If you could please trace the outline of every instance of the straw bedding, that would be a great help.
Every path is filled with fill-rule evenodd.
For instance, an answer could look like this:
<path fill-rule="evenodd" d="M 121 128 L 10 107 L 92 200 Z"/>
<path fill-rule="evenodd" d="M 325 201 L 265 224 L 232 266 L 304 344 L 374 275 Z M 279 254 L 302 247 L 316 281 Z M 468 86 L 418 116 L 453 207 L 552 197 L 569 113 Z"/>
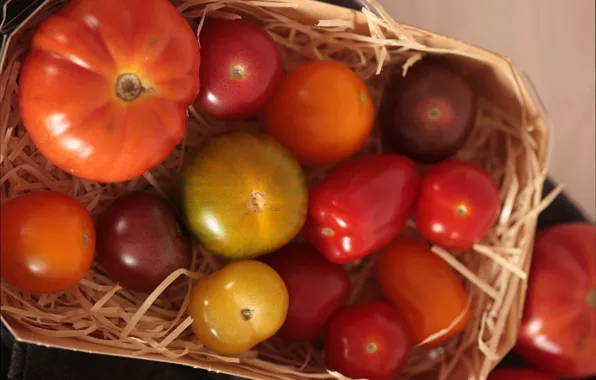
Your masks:
<path fill-rule="evenodd" d="M 509 72 L 505 72 L 516 108 L 497 100 L 499 88 L 480 89 L 476 128 L 457 157 L 478 163 L 493 175 L 500 187 L 502 207 L 498 221 L 485 238 L 469 252 L 448 252 L 438 247 L 432 249 L 459 273 L 469 293 L 473 317 L 463 333 L 440 348 L 432 350 L 413 348 L 410 361 L 400 377 L 406 379 L 434 371 L 434 378 L 446 379 L 462 364 L 469 377 L 484 376 L 503 354 L 503 346 L 511 343 L 517 325 L 509 310 L 523 301 L 523 290 L 537 215 L 561 189 L 541 201 L 540 196 L 547 168 L 547 130 L 533 107 L 528 107 L 520 78 L 504 58 L 475 50 L 443 48 L 426 43 L 432 34 L 397 24 L 381 9 L 363 11 L 367 25 L 362 35 L 353 21 L 344 19 L 324 19 L 309 24 L 287 17 L 298 5 L 291 2 L 179 0 L 174 2 L 199 34 L 205 18 L 245 18 L 261 22 L 279 44 L 286 70 L 311 59 L 331 59 L 343 62 L 365 80 L 377 105 L 388 71 L 406 70 L 428 54 L 450 54 L 472 69 L 481 63 L 506 62 Z M 221 267 L 225 262 L 195 244 L 191 269 L 174 271 L 150 296 L 129 292 L 113 282 L 96 263 L 76 289 L 38 296 L 21 292 L 3 281 L 1 293 L 1 311 L 7 320 L 43 335 L 81 339 L 100 345 L 125 348 L 139 356 L 156 352 L 170 358 L 188 357 L 203 366 L 222 361 L 248 370 L 256 376 L 273 379 L 342 378 L 340 374 L 326 370 L 319 345 L 293 344 L 273 339 L 238 357 L 221 357 L 202 347 L 189 330 L 191 320 L 185 313 L 190 288 L 194 280 Z M 185 159 L 205 137 L 233 128 L 259 130 L 258 121 L 222 122 L 211 119 L 189 107 L 189 125 L 187 135 L 167 160 L 141 177 L 125 183 L 105 185 L 74 178 L 57 169 L 36 150 L 20 121 L 17 102 L 19 68 L 26 55 L 29 40 L 39 22 L 62 6 L 63 0 L 50 1 L 14 33 L 4 57 L 0 79 L 0 191 L 2 204 L 11 198 L 28 192 L 49 189 L 64 192 L 76 197 L 95 215 L 114 199 L 133 190 L 155 191 L 167 197 L 175 197 L 177 179 Z M 374 260 L 374 256 L 349 265 L 353 281 L 351 301 L 374 298 Z M 362 151 L 380 152 L 381 146 L 376 129 Z M 320 168 L 306 172 L 311 185 L 320 180 L 330 168 Z M 10 26 L 10 20 L 3 20 L 3 29 Z"/>

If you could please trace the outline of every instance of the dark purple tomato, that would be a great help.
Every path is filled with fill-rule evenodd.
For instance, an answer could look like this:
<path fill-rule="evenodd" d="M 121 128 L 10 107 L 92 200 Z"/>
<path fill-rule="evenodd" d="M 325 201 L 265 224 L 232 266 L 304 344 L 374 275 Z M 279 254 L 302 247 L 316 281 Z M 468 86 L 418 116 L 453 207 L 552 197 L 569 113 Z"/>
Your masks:
<path fill-rule="evenodd" d="M 151 292 L 169 275 L 178 268 L 189 268 L 191 257 L 191 247 L 190 242 L 178 222 L 175 214 L 168 202 L 159 196 L 145 193 L 131 193 L 120 198 L 109 205 L 99 216 L 96 227 L 97 233 L 96 253 L 98 261 L 105 269 L 110 277 L 127 289 L 140 292 Z"/>
<path fill-rule="evenodd" d="M 202 111 L 216 118 L 223 119 L 241 119 L 255 115 L 270 99 L 281 80 L 283 74 L 281 57 L 276 44 L 270 35 L 260 26 L 251 22 L 243 20 L 215 20 L 204 26 L 200 33 L 199 39 L 201 47 L 201 64 L 200 73 L 201 89 L 195 102 L 196 106 Z"/>
<path fill-rule="evenodd" d="M 476 100 L 472 87 L 458 71 L 446 62 L 431 57 L 413 65 L 404 78 L 400 70 L 392 75 L 384 90 L 383 98 L 379 113 L 379 120 L 385 146 L 390 150 L 407 156 L 419 162 L 430 163 L 441 161 L 454 155 L 461 148 L 474 125 L 476 112 Z"/>

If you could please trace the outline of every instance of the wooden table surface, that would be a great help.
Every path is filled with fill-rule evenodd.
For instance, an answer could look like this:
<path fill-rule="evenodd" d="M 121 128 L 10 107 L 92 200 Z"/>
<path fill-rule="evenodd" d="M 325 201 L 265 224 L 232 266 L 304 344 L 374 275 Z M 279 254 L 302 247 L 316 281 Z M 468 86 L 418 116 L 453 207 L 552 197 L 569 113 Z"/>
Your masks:
<path fill-rule="evenodd" d="M 566 191 L 593 221 L 596 217 L 596 205 L 595 98 L 595 0 L 378 0 L 397 21 L 449 36 L 511 57 L 516 66 L 528 73 L 535 84 L 547 108 L 554 131 L 555 138 L 550 173 L 556 181 L 567 185 Z"/>

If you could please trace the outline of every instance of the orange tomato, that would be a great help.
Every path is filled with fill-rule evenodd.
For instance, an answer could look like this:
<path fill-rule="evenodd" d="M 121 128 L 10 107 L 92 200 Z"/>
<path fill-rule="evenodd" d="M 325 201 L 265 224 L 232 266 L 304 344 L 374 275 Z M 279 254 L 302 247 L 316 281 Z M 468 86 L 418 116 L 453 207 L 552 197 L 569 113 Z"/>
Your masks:
<path fill-rule="evenodd" d="M 409 236 L 400 236 L 380 252 L 378 259 L 378 282 L 383 293 L 400 313 L 404 319 L 415 343 L 425 346 L 435 346 L 445 341 L 459 332 L 469 320 L 470 314 L 468 296 L 460 281 L 447 263 L 431 251 L 430 246 L 425 242 Z"/>
<path fill-rule="evenodd" d="M 24 291 L 39 293 L 48 293 L 62 290 L 76 285 L 87 272 L 92 264 L 96 238 L 93 220 L 85 207 L 76 200 L 64 194 L 49 191 L 29 194 L 12 199 L 3 206 L 0 212 L 0 265 L 2 278 Z"/>
<path fill-rule="evenodd" d="M 351 156 L 363 146 L 371 131 L 374 121 L 374 107 L 368 90 L 363 82 L 354 72 L 344 65 L 329 61 L 312 61 L 297 68 L 284 78 L 272 100 L 266 108 L 264 116 L 264 125 L 266 132 L 282 142 L 300 162 L 306 165 L 322 165 L 338 162 Z"/>
<path fill-rule="evenodd" d="M 200 56 L 196 36 L 187 22 L 168 0 L 80 0 L 69 2 L 60 12 L 45 20 L 38 28 L 32 40 L 31 49 L 20 73 L 19 95 L 20 113 L 26 128 L 40 152 L 64 171 L 82 178 L 104 182 L 120 182 L 139 176 L 166 158 L 185 134 L 187 123 L 186 109 L 198 94 Z"/>

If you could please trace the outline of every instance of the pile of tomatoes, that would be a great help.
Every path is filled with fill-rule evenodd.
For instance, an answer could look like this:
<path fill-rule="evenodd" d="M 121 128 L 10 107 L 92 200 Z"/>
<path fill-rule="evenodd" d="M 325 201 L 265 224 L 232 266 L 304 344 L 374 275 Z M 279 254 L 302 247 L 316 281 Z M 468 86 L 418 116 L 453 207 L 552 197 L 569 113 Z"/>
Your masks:
<path fill-rule="evenodd" d="M 431 243 L 456 252 L 467 250 L 481 240 L 496 220 L 500 207 L 499 188 L 489 173 L 474 164 L 452 159 L 465 142 L 476 118 L 475 92 L 452 64 L 432 57 L 414 65 L 405 78 L 399 73 L 389 78 L 378 112 L 363 81 L 349 68 L 333 61 L 311 61 L 285 73 L 277 44 L 261 26 L 245 20 L 208 20 L 202 28 L 198 45 L 194 31 L 167 0 L 83 0 L 71 3 L 39 26 L 20 75 L 19 102 L 24 126 L 41 153 L 68 174 L 110 184 L 136 178 L 165 159 L 182 139 L 187 127 L 186 109 L 192 104 L 204 115 L 221 120 L 259 119 L 263 132 L 230 131 L 206 138 L 186 164 L 180 187 L 180 205 L 149 193 L 131 193 L 115 200 L 93 220 L 85 208 L 72 197 L 54 192 L 31 193 L 9 200 L 1 209 L 1 277 L 23 291 L 38 293 L 61 291 L 77 285 L 95 259 L 112 279 L 131 291 L 150 293 L 176 269 L 190 267 L 192 236 L 207 250 L 227 260 L 227 265 L 199 281 L 191 292 L 188 310 L 196 336 L 208 349 L 223 355 L 237 355 L 274 336 L 300 343 L 322 339 L 329 368 L 351 377 L 384 379 L 396 376 L 407 361 L 411 346 L 436 347 L 462 330 L 470 318 L 470 301 L 461 281 L 448 264 L 432 252 Z M 375 253 L 377 261 L 376 278 L 380 296 L 350 303 L 351 281 L 346 264 L 354 266 Z M 383 137 L 384 154 L 362 152 L 377 122 Z M 303 171 L 322 166 L 330 172 L 310 190 Z M 415 235 L 401 231 L 411 216 L 419 233 Z M 68 93 L 69 101 L 56 96 Z"/>

